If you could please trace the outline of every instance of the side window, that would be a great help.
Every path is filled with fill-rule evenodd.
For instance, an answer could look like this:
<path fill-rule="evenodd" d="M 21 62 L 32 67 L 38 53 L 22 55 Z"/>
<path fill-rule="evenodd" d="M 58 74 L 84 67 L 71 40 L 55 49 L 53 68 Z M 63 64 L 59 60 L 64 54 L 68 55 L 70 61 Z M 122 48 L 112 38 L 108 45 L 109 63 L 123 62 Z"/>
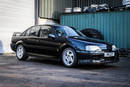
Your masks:
<path fill-rule="evenodd" d="M 40 37 L 45 38 L 45 39 L 48 38 L 49 33 L 50 34 L 54 34 L 54 30 L 49 26 L 41 26 L 40 33 Z"/>
<path fill-rule="evenodd" d="M 39 33 L 40 26 L 34 26 L 36 27 L 32 27 L 30 31 L 29 36 L 38 36 L 38 31 Z"/>
<path fill-rule="evenodd" d="M 56 33 L 58 37 L 65 36 L 65 31 L 62 29 L 58 27 L 56 29 Z"/>

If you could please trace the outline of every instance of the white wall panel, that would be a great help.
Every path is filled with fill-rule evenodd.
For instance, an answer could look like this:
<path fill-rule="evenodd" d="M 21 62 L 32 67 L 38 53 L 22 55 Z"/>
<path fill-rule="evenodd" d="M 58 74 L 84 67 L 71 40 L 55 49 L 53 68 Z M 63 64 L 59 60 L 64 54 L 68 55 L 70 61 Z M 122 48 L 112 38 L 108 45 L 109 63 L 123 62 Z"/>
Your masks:
<path fill-rule="evenodd" d="M 10 45 L 11 35 L 12 37 L 13 32 L 19 32 L 23 31 L 29 27 L 33 25 L 34 25 L 34 0 L 0 0 L 0 53 L 6 53 L 11 52 Z"/>

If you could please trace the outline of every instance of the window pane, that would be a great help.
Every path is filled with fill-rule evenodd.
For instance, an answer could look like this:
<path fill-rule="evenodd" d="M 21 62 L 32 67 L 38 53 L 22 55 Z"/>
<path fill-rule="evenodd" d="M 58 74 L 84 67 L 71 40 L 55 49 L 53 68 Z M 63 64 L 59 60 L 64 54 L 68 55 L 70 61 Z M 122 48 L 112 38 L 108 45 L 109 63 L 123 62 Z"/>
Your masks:
<path fill-rule="evenodd" d="M 40 32 L 40 37 L 47 38 L 48 38 L 48 29 L 42 29 Z"/>
<path fill-rule="evenodd" d="M 56 33 L 59 37 L 64 36 L 65 36 L 65 31 L 61 28 L 57 27 L 56 32 Z"/>
<path fill-rule="evenodd" d="M 49 33 L 50 34 L 53 34 L 54 33 L 53 30 L 50 26 L 41 26 L 40 35 L 40 37 L 44 38 L 48 38 Z"/>
<path fill-rule="evenodd" d="M 30 36 L 38 36 L 38 32 L 40 28 L 40 26 L 35 26 L 34 28 L 33 26 L 30 32 Z"/>
<path fill-rule="evenodd" d="M 30 30 L 29 28 L 26 32 L 25 36 L 29 36 Z"/>

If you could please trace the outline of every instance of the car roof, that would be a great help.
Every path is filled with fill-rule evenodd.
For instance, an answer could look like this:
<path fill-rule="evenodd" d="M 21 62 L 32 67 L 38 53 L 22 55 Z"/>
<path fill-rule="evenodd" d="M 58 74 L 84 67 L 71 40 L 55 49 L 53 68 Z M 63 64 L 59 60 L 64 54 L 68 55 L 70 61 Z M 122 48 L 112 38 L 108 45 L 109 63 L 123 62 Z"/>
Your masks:
<path fill-rule="evenodd" d="M 56 24 L 42 24 L 38 25 L 35 25 L 30 27 L 41 26 L 45 26 L 58 27 L 66 27 L 64 25 Z M 76 29 L 72 27 L 71 27 L 71 28 Z M 71 26 L 67 26 L 69 27 Z"/>
<path fill-rule="evenodd" d="M 64 25 L 56 24 L 42 24 L 40 25 L 35 25 L 38 26 L 52 26 L 57 27 L 58 26 L 62 26 Z"/>

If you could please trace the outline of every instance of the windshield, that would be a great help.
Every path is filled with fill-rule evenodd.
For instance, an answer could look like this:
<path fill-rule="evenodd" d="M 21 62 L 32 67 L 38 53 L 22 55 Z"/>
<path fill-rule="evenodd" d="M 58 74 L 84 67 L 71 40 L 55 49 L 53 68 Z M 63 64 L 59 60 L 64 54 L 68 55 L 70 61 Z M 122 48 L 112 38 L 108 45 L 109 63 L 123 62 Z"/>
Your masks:
<path fill-rule="evenodd" d="M 62 32 L 63 35 L 66 35 L 70 37 L 77 36 L 81 36 L 85 37 L 85 35 L 80 32 L 80 31 L 67 26 L 58 26 L 57 29 L 58 31 Z"/>

